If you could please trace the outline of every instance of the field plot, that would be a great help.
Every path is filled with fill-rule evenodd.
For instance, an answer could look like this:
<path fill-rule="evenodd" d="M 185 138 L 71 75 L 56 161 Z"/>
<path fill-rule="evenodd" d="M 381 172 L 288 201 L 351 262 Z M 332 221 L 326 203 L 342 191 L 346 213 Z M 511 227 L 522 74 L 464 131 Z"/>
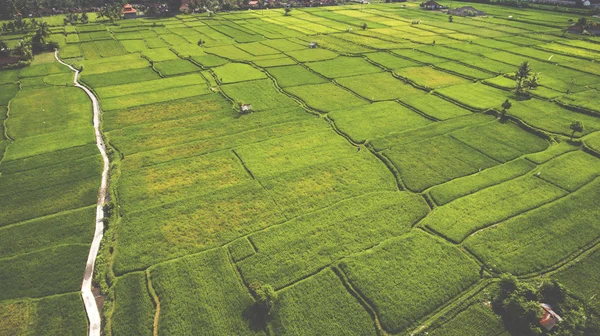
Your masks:
<path fill-rule="evenodd" d="M 348 109 L 331 112 L 328 115 L 335 123 L 338 129 L 358 143 L 363 143 L 368 140 L 384 136 L 393 132 L 401 132 L 410 129 L 428 125 L 431 121 L 409 109 L 395 102 L 380 102 L 369 105 Z"/>
<path fill-rule="evenodd" d="M 64 14 L 46 18 L 63 59 L 81 70 L 81 81 L 101 100 L 102 129 L 111 160 L 109 207 L 111 211 L 94 279 L 104 296 L 103 333 L 109 335 L 409 335 L 507 335 L 502 319 L 485 303 L 496 289 L 497 276 L 504 272 L 538 281 L 546 275 L 561 280 L 575 298 L 598 308 L 594 278 L 598 256 L 600 180 L 599 47 L 595 37 L 563 33 L 569 23 L 579 21 L 585 8 L 575 13 L 467 3 L 443 5 L 476 7 L 488 16 L 448 18 L 446 12 L 421 10 L 416 3 L 295 7 L 287 16 L 282 8 L 177 15 L 166 17 L 107 21 L 90 14 L 91 24 L 63 25 Z M 37 55 L 30 66 L 0 72 L 0 335 L 86 334 L 85 314 L 78 292 L 93 230 L 101 163 L 95 143 L 89 98 L 72 84 L 72 73 L 49 53 Z M 271 285 L 278 296 L 265 323 L 253 319 L 256 306 L 255 282 Z M 539 86 L 517 97 L 514 73 L 524 60 L 540 75 Z M 13 49 L 26 33 L 5 31 L 0 37 Z M 498 117 L 507 99 L 512 103 L 501 121 Z M 584 128 L 573 133 L 573 121 L 582 121 Z"/>
<path fill-rule="evenodd" d="M 91 104 L 83 92 L 65 83 L 72 83 L 72 76 L 66 67 L 53 62 L 52 54 L 37 55 L 32 67 L 24 68 L 18 73 L 22 81 L 21 89 L 9 83 L 19 80 L 15 72 L 2 72 L 2 91 L 0 104 L 9 106 L 9 113 L 2 107 L 3 137 L 9 136 L 11 141 L 2 141 L 2 157 L 0 161 L 0 260 L 2 271 L 0 277 L 2 292 L 0 296 L 0 334 L 57 334 L 74 335 L 86 333 L 86 319 L 81 299 L 78 293 L 94 228 L 95 208 L 101 166 L 91 124 Z"/>
<path fill-rule="evenodd" d="M 479 233 L 465 240 L 464 245 L 485 262 L 490 268 L 502 272 L 510 272 L 514 274 L 524 274 L 539 271 L 555 264 L 589 243 L 593 238 L 598 236 L 600 231 L 596 220 L 599 209 L 592 204 L 599 195 L 600 180 L 596 179 L 594 181 L 571 194 L 556 201 L 508 220 L 499 225 Z M 550 245 L 557 248 L 549 250 L 543 248 Z"/>
<path fill-rule="evenodd" d="M 352 285 L 374 305 L 384 329 L 390 332 L 402 332 L 413 325 L 416 321 L 473 284 L 478 279 L 477 264 L 463 254 L 455 247 L 439 239 L 417 230 L 401 237 L 390 240 L 370 250 L 342 260 L 339 266 L 346 275 Z M 434 266 L 425 268 L 419 267 L 424 263 Z M 438 280 L 445 279 L 443 283 Z"/>

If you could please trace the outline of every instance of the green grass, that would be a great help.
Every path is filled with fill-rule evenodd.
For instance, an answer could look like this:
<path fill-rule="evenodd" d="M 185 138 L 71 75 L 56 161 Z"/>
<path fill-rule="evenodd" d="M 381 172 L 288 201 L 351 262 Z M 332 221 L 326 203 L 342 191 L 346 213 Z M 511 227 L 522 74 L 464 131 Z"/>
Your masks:
<path fill-rule="evenodd" d="M 365 74 L 383 71 L 379 68 L 371 64 L 364 59 L 359 57 L 351 57 L 341 56 L 335 59 L 316 62 L 312 62 L 306 64 L 310 69 L 328 78 L 334 78 Z"/>
<path fill-rule="evenodd" d="M 394 77 L 390 73 L 384 72 L 386 73 L 379 73 L 371 74 L 340 78 L 335 80 L 341 85 L 349 89 L 367 99 L 373 101 L 377 101 L 397 99 L 403 99 L 414 96 L 422 96 L 424 92 Z"/>
<path fill-rule="evenodd" d="M 569 95 L 561 96 L 558 100 L 563 103 L 569 105 L 594 111 L 600 114 L 600 109 L 596 103 L 600 98 L 600 94 L 595 90 L 591 90 Z"/>
<path fill-rule="evenodd" d="M 389 158 L 399 171 L 405 185 L 411 190 L 420 192 L 432 186 L 446 182 L 458 177 L 465 176 L 495 165 L 498 163 L 476 150 L 449 136 L 445 135 L 409 144 L 401 148 L 383 151 L 384 155 Z"/>
<path fill-rule="evenodd" d="M 242 318 L 243 311 L 251 305 L 253 301 L 248 291 L 240 282 L 224 249 L 216 249 L 200 254 L 186 257 L 170 262 L 157 265 L 150 270 L 152 283 L 161 302 L 161 312 L 159 320 L 159 334 L 185 334 L 208 333 L 214 335 L 236 334 L 251 335 L 264 333 L 250 329 L 249 322 Z"/>
<path fill-rule="evenodd" d="M 87 332 L 86 318 L 82 301 L 79 293 L 70 293 L 39 299 L 29 299 L 18 301 L 8 301 L 0 304 L 0 333 L 7 335 L 27 335 L 58 334 L 72 336 L 84 334 Z"/>
<path fill-rule="evenodd" d="M 85 71 L 81 74 L 80 79 L 83 83 L 95 89 L 106 86 L 119 85 L 133 83 L 141 83 L 161 78 L 151 67 L 140 68 L 95 74 L 89 74 Z"/>
<path fill-rule="evenodd" d="M 201 69 L 191 62 L 186 60 L 177 59 L 175 60 L 169 60 L 155 63 L 154 66 L 157 71 L 164 76 L 170 76 L 188 73 L 193 72 L 200 71 Z"/>
<path fill-rule="evenodd" d="M 230 244 L 228 246 L 229 251 L 234 262 L 237 262 L 246 258 L 254 254 L 255 254 L 255 249 L 247 237 L 243 237 L 239 239 L 234 241 Z"/>
<path fill-rule="evenodd" d="M 137 272 L 128 274 L 118 278 L 114 287 L 112 294 L 115 297 L 114 310 L 111 320 L 111 331 L 113 335 L 145 335 L 152 334 L 155 310 L 154 305 L 146 284 L 146 274 L 141 272 Z"/>
<path fill-rule="evenodd" d="M 19 79 L 19 77 L 20 69 L 14 69 L 10 70 L 4 69 L 0 72 L 0 84 L 12 83 L 16 83 Z"/>
<path fill-rule="evenodd" d="M 10 83 L 11 84 L 6 84 L 0 85 L 0 105 L 4 105 L 4 106 L 8 105 L 8 102 L 16 95 L 19 90 L 19 86 L 18 84 Z"/>
<path fill-rule="evenodd" d="M 441 305 L 459 294 L 478 280 L 478 265 L 457 248 L 433 236 L 417 230 L 403 236 L 389 240 L 369 250 L 341 260 L 340 267 L 347 276 L 351 284 L 374 306 L 383 327 L 386 331 L 394 333 L 404 332 L 410 327 L 415 325 L 417 321 Z"/>
<path fill-rule="evenodd" d="M 327 80 L 308 70 L 300 65 L 288 65 L 290 66 L 274 67 L 270 67 L 268 71 L 277 81 L 278 85 L 282 87 L 287 87 L 292 86 L 314 84 L 318 84 L 327 82 Z"/>
<path fill-rule="evenodd" d="M 226 84 L 261 79 L 267 78 L 265 74 L 259 70 L 247 64 L 239 63 L 227 63 L 227 64 L 211 69 L 215 74 L 221 83 Z"/>
<path fill-rule="evenodd" d="M 185 87 L 201 85 L 206 85 L 206 82 L 200 74 L 190 74 L 175 77 L 171 77 L 162 79 L 150 80 L 142 82 L 123 84 L 119 85 L 107 86 L 95 89 L 97 96 L 102 100 L 108 98 L 124 96 L 134 96 L 143 93 L 166 90 L 179 87 L 180 88 Z"/>
<path fill-rule="evenodd" d="M 546 180 L 563 188 L 570 191 L 574 191 L 596 178 L 600 173 L 600 160 L 596 157 L 581 151 L 573 151 L 560 156 L 551 160 L 539 169 L 541 179 Z"/>
<path fill-rule="evenodd" d="M 348 108 L 356 107 L 362 105 L 369 104 L 366 100 L 361 99 L 349 92 L 331 83 L 326 83 L 322 84 L 306 85 L 286 88 L 285 90 L 295 96 L 304 101 L 307 105 L 316 110 L 323 112 L 328 112 Z"/>
<path fill-rule="evenodd" d="M 0 265 L 3 271 L 0 275 L 0 300 L 15 299 L 29 297 L 33 298 L 78 291 L 89 248 L 87 245 L 68 245 L 58 246 L 9 258 L 0 259 Z"/>
<path fill-rule="evenodd" d="M 436 90 L 435 93 L 448 98 L 470 108 L 477 110 L 484 110 L 492 108 L 500 108 L 500 105 L 508 98 L 513 98 L 511 93 L 507 92 L 485 85 L 478 83 L 469 84 L 456 85 Z"/>
<path fill-rule="evenodd" d="M 433 200 L 439 205 L 443 205 L 451 201 L 461 197 L 466 196 L 484 188 L 497 185 L 523 175 L 532 170 L 536 165 L 525 159 L 518 159 L 513 161 L 487 169 L 472 175 L 457 179 L 452 180 L 446 183 L 433 187 L 429 192 Z"/>
<path fill-rule="evenodd" d="M 146 105 L 170 101 L 185 98 L 204 95 L 210 92 L 206 84 L 201 84 L 197 85 L 192 85 L 188 86 L 184 89 L 177 87 L 166 89 L 159 91 L 154 91 L 138 94 L 134 96 L 123 96 L 104 99 L 101 106 L 104 111 L 130 108 L 137 106 Z"/>
<path fill-rule="evenodd" d="M 428 329 L 428 335 L 435 336 L 461 336 L 465 335 L 480 336 L 487 336 L 491 335 L 500 336 L 508 336 L 503 332 L 504 326 L 501 317 L 494 312 L 491 307 L 483 302 L 476 302 L 444 324 L 434 329 Z"/>
<path fill-rule="evenodd" d="M 364 54 L 368 59 L 385 67 L 392 70 L 407 67 L 417 66 L 419 64 L 404 58 L 398 57 L 386 52 L 377 52 L 375 53 Z"/>
<path fill-rule="evenodd" d="M 11 102 L 10 115 L 6 122 L 9 136 L 14 139 L 19 140 L 27 137 L 36 136 L 58 132 L 65 133 L 65 124 L 70 128 L 77 128 L 91 126 L 91 119 L 92 111 L 91 102 L 87 96 L 82 90 L 72 87 L 47 87 L 40 89 L 30 89 L 20 91 Z"/>
<path fill-rule="evenodd" d="M 561 134 L 570 137 L 572 132 L 569 127 L 574 120 L 578 120 L 584 123 L 584 130 L 583 135 L 588 134 L 595 131 L 600 130 L 600 119 L 586 114 L 574 112 L 564 108 L 554 103 L 533 98 L 529 100 L 515 103 L 507 113 L 513 115 L 521 119 L 527 123 L 537 128 L 550 132 Z M 583 133 L 576 133 L 575 138 L 581 137 Z"/>
<path fill-rule="evenodd" d="M 478 150 L 488 156 L 500 162 L 506 162 L 516 158 L 524 154 L 542 151 L 548 147 L 548 142 L 512 123 L 490 123 L 479 127 L 460 130 L 451 133 L 452 137 Z"/>
<path fill-rule="evenodd" d="M 165 61 L 170 60 L 177 60 L 180 58 L 168 48 L 156 48 L 154 49 L 149 49 L 142 51 L 142 55 L 146 57 L 152 61 L 156 63 Z"/>
<path fill-rule="evenodd" d="M 472 114 L 470 111 L 465 109 L 439 97 L 431 94 L 426 95 L 421 95 L 409 96 L 401 99 L 402 102 L 414 108 L 427 115 L 440 120 L 445 120 L 460 116 Z"/>
<path fill-rule="evenodd" d="M 407 193 L 395 192 L 376 192 L 345 200 L 325 209 L 294 219 L 276 227 L 252 235 L 249 237 L 259 252 L 237 263 L 242 275 L 248 282 L 257 281 L 270 284 L 277 288 L 287 286 L 311 274 L 345 256 L 367 249 L 388 238 L 398 236 L 408 232 L 413 224 L 427 213 L 428 207 L 422 198 Z"/>
<path fill-rule="evenodd" d="M 555 264 L 569 255 L 577 251 L 599 235 L 600 229 L 596 221 L 589 219 L 598 217 L 599 208 L 594 203 L 600 195 L 600 180 L 597 179 L 576 192 L 559 200 L 503 222 L 502 224 L 479 233 L 465 240 L 464 245 L 491 268 L 499 272 L 510 272 L 514 274 L 524 274 L 543 270 Z"/>
<path fill-rule="evenodd" d="M 560 271 L 552 275 L 552 278 L 557 280 L 566 287 L 568 291 L 598 311 L 600 307 L 600 299 L 597 297 L 600 290 L 598 283 L 595 279 L 598 272 L 598 268 L 600 264 L 600 252 L 597 250 L 584 257 L 580 257 L 577 262 L 566 269 Z"/>
<path fill-rule="evenodd" d="M 85 244 L 90 242 L 93 236 L 95 216 L 95 207 L 86 207 L 72 211 L 35 219 L 6 227 L 0 229 L 0 256 L 3 258 L 31 252 L 53 246 L 69 244 Z"/>
<path fill-rule="evenodd" d="M 430 67 L 425 66 L 423 67 L 410 67 L 393 70 L 398 75 L 409 80 L 414 83 L 422 87 L 433 89 L 437 89 L 456 85 L 468 83 L 469 81 L 463 78 L 434 69 Z"/>
<path fill-rule="evenodd" d="M 286 54 L 300 62 L 310 62 L 328 60 L 338 57 L 338 54 L 332 51 L 324 49 L 317 48 L 313 49 L 309 49 L 292 51 L 287 51 Z"/>
<path fill-rule="evenodd" d="M 334 272 L 329 269 L 326 269 L 313 276 L 279 292 L 279 298 L 272 312 L 271 328 L 279 335 L 330 335 L 334 334 L 353 335 L 366 335 L 375 333 L 375 326 L 366 310 L 346 289 Z"/>
<path fill-rule="evenodd" d="M 372 104 L 349 109 L 335 111 L 328 114 L 330 118 L 334 121 L 338 129 L 358 143 L 363 143 L 368 140 L 387 135 L 392 132 L 399 132 L 427 125 L 432 122 L 415 112 L 395 102 L 381 102 Z"/>
<path fill-rule="evenodd" d="M 462 241 L 474 232 L 519 214 L 538 207 L 566 195 L 567 192 L 530 174 L 526 176 L 508 181 L 476 192 L 453 201 L 435 209 L 431 214 L 419 224 L 425 226 L 443 235 L 452 241 L 457 243 Z"/>
<path fill-rule="evenodd" d="M 585 139 L 585 144 L 594 150 L 598 152 L 600 152 L 600 134 L 597 133 Z"/>

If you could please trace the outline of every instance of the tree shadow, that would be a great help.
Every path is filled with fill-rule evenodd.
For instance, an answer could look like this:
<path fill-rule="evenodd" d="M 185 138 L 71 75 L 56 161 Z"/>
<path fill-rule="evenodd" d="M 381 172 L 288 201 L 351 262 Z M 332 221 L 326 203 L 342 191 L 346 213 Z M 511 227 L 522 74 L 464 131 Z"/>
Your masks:
<path fill-rule="evenodd" d="M 268 323 L 271 317 L 269 313 L 269 309 L 262 305 L 255 302 L 244 310 L 242 314 L 242 317 L 249 322 L 250 329 L 254 331 L 265 330 Z"/>

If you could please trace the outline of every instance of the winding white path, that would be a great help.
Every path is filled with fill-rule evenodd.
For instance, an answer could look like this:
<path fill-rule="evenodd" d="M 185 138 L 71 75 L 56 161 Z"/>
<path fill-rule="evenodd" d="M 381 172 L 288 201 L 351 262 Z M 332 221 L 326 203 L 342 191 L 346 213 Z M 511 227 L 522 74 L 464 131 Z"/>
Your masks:
<path fill-rule="evenodd" d="M 95 262 L 103 235 L 104 227 L 103 219 L 104 215 L 103 206 L 105 203 L 107 196 L 109 161 L 106 151 L 106 147 L 100 131 L 100 112 L 98 100 L 92 92 L 87 88 L 79 84 L 78 79 L 79 71 L 70 65 L 62 61 L 58 56 L 58 50 L 55 50 L 55 57 L 58 62 L 68 67 L 75 72 L 73 81 L 75 86 L 85 91 L 91 100 L 93 105 L 93 123 L 97 146 L 103 158 L 103 168 L 100 187 L 98 193 L 95 233 L 89 252 L 81 288 L 82 295 L 89 322 L 89 336 L 100 336 L 101 332 L 101 321 L 100 314 L 92 289 L 92 281 Z"/>

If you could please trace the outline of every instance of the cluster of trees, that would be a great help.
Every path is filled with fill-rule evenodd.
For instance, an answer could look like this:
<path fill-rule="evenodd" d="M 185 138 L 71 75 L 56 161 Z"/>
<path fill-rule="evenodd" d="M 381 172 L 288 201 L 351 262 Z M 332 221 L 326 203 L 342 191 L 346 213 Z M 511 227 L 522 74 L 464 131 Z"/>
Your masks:
<path fill-rule="evenodd" d="M 0 19 L 12 19 L 19 13 L 21 13 L 23 17 L 29 17 L 30 15 L 39 17 L 43 14 L 52 14 L 54 10 L 60 11 L 69 10 L 80 8 L 99 8 L 117 3 L 122 6 L 122 0 L 0 0 Z"/>
<path fill-rule="evenodd" d="M 89 18 L 86 12 L 84 12 L 80 15 L 76 13 L 68 13 L 63 20 L 64 21 L 64 25 L 72 24 L 73 25 L 77 24 L 78 21 L 81 21 L 81 23 L 86 24 L 89 22 Z"/>
<path fill-rule="evenodd" d="M 539 73 L 533 73 L 528 61 L 522 63 L 515 73 L 515 79 L 517 84 L 516 88 L 516 92 L 517 96 L 525 95 L 527 90 L 534 89 L 539 86 L 539 79 L 540 81 Z"/>
<path fill-rule="evenodd" d="M 539 322 L 543 316 L 544 312 L 539 303 L 545 303 L 550 305 L 554 311 L 562 317 L 563 321 L 554 327 L 552 335 L 561 336 L 583 336 L 600 334 L 600 323 L 594 313 L 588 310 L 578 301 L 569 296 L 563 286 L 555 280 L 545 281 L 538 286 L 533 283 L 521 281 L 511 275 L 503 275 L 500 280 L 499 289 L 492 302 L 494 310 L 501 315 L 506 328 L 512 335 L 537 336 L 545 333 Z"/>
<path fill-rule="evenodd" d="M 37 24 L 33 33 L 26 36 L 21 40 L 17 44 L 13 49 L 10 49 L 4 41 L 0 41 L 0 56 L 4 57 L 9 56 L 16 56 L 22 61 L 28 61 L 32 59 L 34 53 L 38 53 L 44 51 L 50 51 L 58 48 L 58 44 L 54 41 L 49 41 L 48 38 L 51 34 L 47 22 L 42 22 Z"/>

